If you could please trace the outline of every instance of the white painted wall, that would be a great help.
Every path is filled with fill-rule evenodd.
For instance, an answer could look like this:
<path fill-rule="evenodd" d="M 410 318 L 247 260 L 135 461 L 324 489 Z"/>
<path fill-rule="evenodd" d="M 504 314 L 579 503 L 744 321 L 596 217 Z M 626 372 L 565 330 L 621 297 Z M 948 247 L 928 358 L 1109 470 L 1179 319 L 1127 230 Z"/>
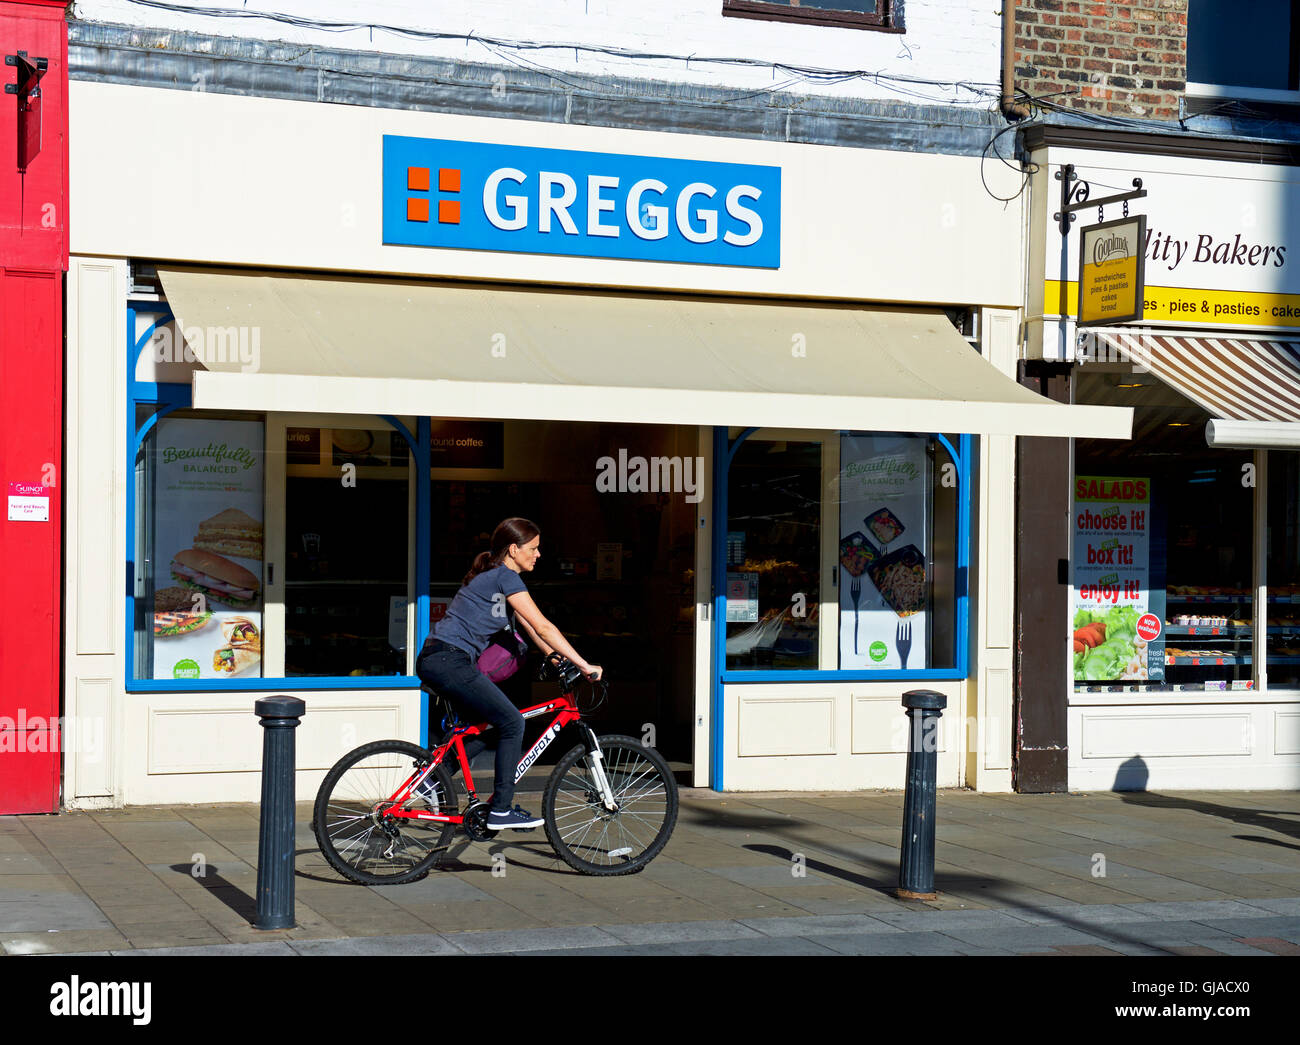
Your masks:
<path fill-rule="evenodd" d="M 994 95 L 999 74 L 1001 27 L 998 4 L 973 0 L 907 0 L 905 34 L 896 34 L 722 16 L 722 0 L 668 0 L 652 5 L 632 0 L 462 0 L 437 4 L 410 0 L 378 0 L 362 5 L 335 0 L 252 0 L 244 5 L 179 1 L 175 12 L 123 0 L 78 0 L 74 8 L 80 20 L 291 42 L 309 46 L 415 55 L 557 73 L 581 86 L 585 77 L 615 76 L 761 91 L 780 90 L 839 98 L 868 98 L 985 106 Z M 355 30 L 339 31 L 250 16 L 258 12 L 285 14 L 310 21 L 356 24 Z M 775 67 L 775 63 L 851 74 L 840 82 L 827 82 Z M 207 17 L 183 9 L 203 6 L 227 8 L 239 17 Z M 384 26 L 446 35 L 438 40 L 371 27 Z M 925 84 L 925 80 L 970 84 L 970 88 Z M 746 59 L 754 65 L 717 62 L 709 58 Z M 516 46 L 522 42 L 552 45 L 541 49 Z M 580 49 L 585 46 L 608 49 L 611 53 Z"/>

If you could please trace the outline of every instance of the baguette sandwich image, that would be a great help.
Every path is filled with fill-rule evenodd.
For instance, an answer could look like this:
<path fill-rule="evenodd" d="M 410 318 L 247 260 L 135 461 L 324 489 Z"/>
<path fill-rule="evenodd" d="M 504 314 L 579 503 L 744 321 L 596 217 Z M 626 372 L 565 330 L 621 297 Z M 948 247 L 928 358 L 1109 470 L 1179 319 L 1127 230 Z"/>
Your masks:
<path fill-rule="evenodd" d="M 201 522 L 194 540 L 194 549 L 259 560 L 263 553 L 263 524 L 239 509 L 229 508 Z"/>
<path fill-rule="evenodd" d="M 220 675 L 234 675 L 254 666 L 260 661 L 261 649 L 260 634 L 256 625 L 249 617 L 231 616 L 221 620 L 220 627 L 228 645 L 213 652 L 213 670 Z"/>
<path fill-rule="evenodd" d="M 260 598 L 261 579 L 247 569 L 217 554 L 195 548 L 175 552 L 170 565 L 172 578 L 181 585 L 204 594 L 209 600 L 236 608 L 247 608 L 257 605 Z"/>

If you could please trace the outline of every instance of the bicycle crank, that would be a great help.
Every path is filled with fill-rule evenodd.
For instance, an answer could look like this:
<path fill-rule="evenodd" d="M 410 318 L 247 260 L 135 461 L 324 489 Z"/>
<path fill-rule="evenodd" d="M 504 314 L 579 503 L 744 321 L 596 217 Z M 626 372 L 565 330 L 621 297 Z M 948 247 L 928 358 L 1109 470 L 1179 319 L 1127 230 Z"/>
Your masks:
<path fill-rule="evenodd" d="M 495 834 L 488 827 L 489 804 L 485 801 L 480 800 L 471 804 L 464 812 L 462 825 L 467 836 L 474 841 L 485 842 L 493 839 Z"/>

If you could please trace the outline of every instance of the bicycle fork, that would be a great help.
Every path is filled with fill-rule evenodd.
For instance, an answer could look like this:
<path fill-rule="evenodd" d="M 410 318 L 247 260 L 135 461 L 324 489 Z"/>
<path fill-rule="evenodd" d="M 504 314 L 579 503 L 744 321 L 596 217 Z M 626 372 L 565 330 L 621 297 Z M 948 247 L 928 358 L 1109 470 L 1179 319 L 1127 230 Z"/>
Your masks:
<path fill-rule="evenodd" d="M 583 723 L 588 736 L 589 758 L 592 770 L 592 774 L 595 779 L 603 805 L 610 812 L 617 812 L 617 806 L 612 789 L 604 769 L 603 756 L 596 735 L 590 727 Z"/>

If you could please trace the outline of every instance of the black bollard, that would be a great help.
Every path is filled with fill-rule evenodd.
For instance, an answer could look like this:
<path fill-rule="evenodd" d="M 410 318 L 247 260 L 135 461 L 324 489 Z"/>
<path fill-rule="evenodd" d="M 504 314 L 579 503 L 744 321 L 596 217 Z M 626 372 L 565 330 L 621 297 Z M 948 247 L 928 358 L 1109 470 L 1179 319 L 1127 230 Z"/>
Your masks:
<path fill-rule="evenodd" d="M 936 691 L 914 690 L 903 693 L 902 702 L 910 719 L 907 773 L 900 858 L 899 884 L 896 894 L 901 899 L 934 900 L 937 895 L 934 890 L 934 871 L 938 722 L 946 703 L 946 696 Z"/>
<path fill-rule="evenodd" d="M 265 930 L 293 928 L 295 924 L 294 858 L 295 846 L 295 731 L 305 710 L 305 701 L 284 695 L 256 700 L 255 711 L 264 730 L 256 918 L 254 928 Z"/>

